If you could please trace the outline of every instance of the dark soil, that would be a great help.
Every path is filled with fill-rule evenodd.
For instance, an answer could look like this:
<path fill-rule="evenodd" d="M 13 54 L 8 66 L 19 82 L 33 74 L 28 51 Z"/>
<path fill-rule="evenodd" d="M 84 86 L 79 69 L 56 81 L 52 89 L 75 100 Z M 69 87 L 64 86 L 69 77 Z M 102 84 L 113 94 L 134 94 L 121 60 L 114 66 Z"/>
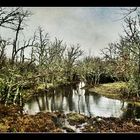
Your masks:
<path fill-rule="evenodd" d="M 20 113 L 20 109 L 18 107 L 14 106 L 10 106 L 6 107 L 1 105 L 0 108 L 0 132 L 62 132 L 61 126 L 59 126 L 57 121 L 54 120 L 61 117 L 61 114 L 57 112 L 55 113 L 39 113 L 35 115 L 31 115 L 23 114 Z"/>
<path fill-rule="evenodd" d="M 110 118 L 98 117 L 96 118 L 90 118 L 88 121 L 88 123 L 83 130 L 82 128 L 83 133 L 84 132 L 111 132 L 109 133 L 116 132 L 140 132 L 140 122 L 137 121 L 133 119 L 123 119 L 111 117 Z"/>
<path fill-rule="evenodd" d="M 75 126 L 76 130 L 77 129 L 79 128 L 81 132 L 108 132 L 112 133 L 117 132 L 140 132 L 140 122 L 133 119 L 125 119 L 117 118 L 109 117 L 111 118 L 97 117 L 88 117 L 80 114 L 74 113 L 70 113 L 66 115 L 62 114 L 63 113 L 56 112 L 52 113 L 48 112 L 45 113 L 41 112 L 35 115 L 21 114 L 21 110 L 19 107 L 15 106 L 8 106 L 0 105 L 0 132 L 49 132 L 56 133 L 54 132 L 64 133 L 64 129 L 67 132 L 75 132 L 67 126 L 65 126 L 64 120 L 67 119 L 67 120 L 71 126 Z M 80 125 L 85 124 L 83 123 L 87 123 L 84 125 L 85 126 L 80 128 Z"/>

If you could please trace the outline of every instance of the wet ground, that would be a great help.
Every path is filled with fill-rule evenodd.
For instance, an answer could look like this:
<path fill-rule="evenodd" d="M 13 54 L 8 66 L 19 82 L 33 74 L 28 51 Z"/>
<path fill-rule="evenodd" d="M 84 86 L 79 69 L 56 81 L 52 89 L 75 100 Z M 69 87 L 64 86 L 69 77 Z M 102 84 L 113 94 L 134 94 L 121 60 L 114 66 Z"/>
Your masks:
<path fill-rule="evenodd" d="M 131 118 L 127 119 L 111 117 L 107 118 L 103 117 L 89 117 L 81 114 L 75 113 L 71 113 L 65 114 L 58 112 L 48 112 L 44 113 L 42 112 L 38 113 L 35 115 L 21 114 L 19 108 L 15 106 L 11 106 L 5 107 L 1 105 L 0 108 L 0 132 L 37 132 L 58 133 L 82 133 L 86 132 L 101 133 L 107 132 L 111 133 L 120 132 L 140 132 L 140 124 L 139 120 L 135 120 Z"/>

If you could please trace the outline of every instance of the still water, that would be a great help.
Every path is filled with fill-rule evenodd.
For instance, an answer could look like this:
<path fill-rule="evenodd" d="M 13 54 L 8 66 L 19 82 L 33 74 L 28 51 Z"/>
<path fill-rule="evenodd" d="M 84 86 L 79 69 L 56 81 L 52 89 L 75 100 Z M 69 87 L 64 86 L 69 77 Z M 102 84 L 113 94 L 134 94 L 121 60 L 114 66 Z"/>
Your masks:
<path fill-rule="evenodd" d="M 110 99 L 95 93 L 91 93 L 84 89 L 80 89 L 85 86 L 84 85 L 83 81 L 75 87 L 67 87 L 59 88 L 55 90 L 48 92 L 47 93 L 40 96 L 34 97 L 25 104 L 24 109 L 25 112 L 32 115 L 42 111 L 44 112 L 48 112 L 59 111 L 65 113 L 75 112 L 89 116 L 93 116 L 112 117 L 123 117 L 140 118 L 140 106 L 135 106 L 129 103 L 118 100 L 112 99 Z"/>

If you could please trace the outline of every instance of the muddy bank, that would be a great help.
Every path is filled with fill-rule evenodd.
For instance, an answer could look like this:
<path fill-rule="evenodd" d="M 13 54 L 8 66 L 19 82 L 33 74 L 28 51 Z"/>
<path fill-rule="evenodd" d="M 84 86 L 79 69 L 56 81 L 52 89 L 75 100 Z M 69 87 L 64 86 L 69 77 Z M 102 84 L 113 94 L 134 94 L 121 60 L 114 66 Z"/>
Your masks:
<path fill-rule="evenodd" d="M 65 114 L 57 112 L 52 113 L 48 112 L 45 113 L 41 112 L 35 115 L 22 114 L 20 108 L 16 106 L 10 106 L 6 107 L 2 105 L 0 105 L 0 132 L 41 132 L 62 133 L 67 133 L 71 132 L 75 133 L 76 132 L 80 133 L 87 132 L 111 132 L 109 133 L 116 132 L 140 132 L 140 122 L 133 119 L 125 119 L 117 118 L 109 117 L 111 118 L 97 117 L 88 117 L 80 114 L 74 113 Z"/>
<path fill-rule="evenodd" d="M 140 105 L 140 99 L 139 99 L 135 97 L 131 97 L 127 96 L 126 91 L 128 90 L 127 88 L 127 84 L 124 82 L 114 82 L 116 83 L 112 83 L 102 84 L 97 86 L 91 87 L 88 88 L 89 91 L 94 93 L 94 92 L 104 96 L 108 98 L 115 99 L 117 99 L 129 102 L 134 103 L 138 105 Z"/>

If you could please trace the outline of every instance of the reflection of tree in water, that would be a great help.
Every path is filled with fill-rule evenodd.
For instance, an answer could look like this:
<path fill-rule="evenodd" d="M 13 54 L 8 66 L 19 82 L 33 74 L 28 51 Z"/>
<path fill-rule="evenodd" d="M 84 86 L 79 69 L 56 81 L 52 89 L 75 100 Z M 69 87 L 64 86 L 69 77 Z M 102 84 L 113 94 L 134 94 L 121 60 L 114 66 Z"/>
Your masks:
<path fill-rule="evenodd" d="M 121 110 L 125 109 L 124 108 L 124 104 L 126 102 L 123 100 L 121 100 L 122 106 L 121 105 Z"/>
<path fill-rule="evenodd" d="M 102 96 L 96 93 L 92 93 L 92 95 L 93 99 L 97 106 L 99 104 L 101 97 Z"/>
<path fill-rule="evenodd" d="M 81 97 L 78 93 L 78 112 L 80 115 L 80 97 Z"/>
<path fill-rule="evenodd" d="M 140 118 L 140 106 L 136 106 L 135 109 L 135 116 L 136 118 Z"/>
<path fill-rule="evenodd" d="M 44 96 L 41 96 L 42 106 L 41 107 L 42 111 L 46 109 L 46 104 Z"/>
<path fill-rule="evenodd" d="M 68 90 L 67 89 L 68 96 L 67 100 L 70 112 L 71 111 L 73 111 L 73 98 L 72 100 L 73 94 L 73 88 L 70 86 Z"/>
<path fill-rule="evenodd" d="M 53 93 L 52 94 L 52 100 L 51 104 L 53 107 L 53 111 L 57 111 L 59 107 L 59 102 L 58 101 L 59 97 L 59 93 L 58 89 L 54 89 Z"/>
<path fill-rule="evenodd" d="M 57 101 L 58 102 L 60 102 L 60 106 L 57 106 L 57 108 L 60 112 L 63 111 L 63 107 L 65 94 L 65 89 L 63 88 L 57 88 L 56 93 L 57 98 L 58 96 Z"/>
<path fill-rule="evenodd" d="M 90 95 L 88 90 L 85 90 L 85 101 L 88 113 L 89 113 L 89 117 L 90 116 L 92 115 L 90 111 L 90 105 L 89 98 L 90 96 L 88 95 Z"/>
<path fill-rule="evenodd" d="M 80 106 L 81 106 L 81 111 L 85 113 L 85 101 L 84 103 L 85 99 L 84 101 L 85 96 L 83 97 L 82 95 L 81 99 L 82 98 Z"/>
<path fill-rule="evenodd" d="M 73 86 L 73 90 L 74 94 L 78 97 L 78 113 L 80 114 L 81 113 L 80 108 L 81 108 L 84 113 L 83 109 L 84 111 L 83 104 L 79 104 L 83 102 L 79 102 L 81 101 L 81 95 L 79 87 L 79 83 L 78 83 L 74 85 Z M 74 104 L 74 103 L 73 102 L 73 104 Z"/>
<path fill-rule="evenodd" d="M 51 107 L 51 111 L 55 111 L 55 90 L 53 90 L 52 94 Z"/>
<path fill-rule="evenodd" d="M 39 101 L 39 97 L 36 96 L 36 100 L 39 108 L 39 111 L 42 111 L 41 105 Z"/>
<path fill-rule="evenodd" d="M 72 95 L 73 97 L 72 89 L 73 91 L 72 86 L 68 86 L 66 87 L 57 88 L 56 90 L 56 94 L 54 96 L 59 98 L 57 98 L 58 100 L 54 103 L 54 98 L 52 95 L 52 101 L 50 102 L 53 102 L 55 105 L 54 105 L 56 110 L 56 102 L 57 104 L 59 101 L 60 105 L 61 106 L 57 106 L 57 110 L 62 111 L 64 111 L 64 105 L 63 107 L 64 103 L 64 97 L 66 97 L 67 102 L 66 100 L 68 106 L 66 106 L 70 108 L 69 109 L 71 112 L 73 109 L 73 102 Z"/>
<path fill-rule="evenodd" d="M 122 118 L 140 118 L 140 106 L 136 106 L 135 104 L 128 103 L 126 109 L 123 113 Z"/>
<path fill-rule="evenodd" d="M 46 95 L 46 110 L 49 111 L 54 111 L 52 110 L 53 106 L 52 108 L 53 105 L 53 102 L 52 101 L 55 95 L 54 94 L 54 90 L 51 90 L 44 95 L 45 97 Z M 49 104 L 49 100 L 50 102 L 52 104 Z"/>
<path fill-rule="evenodd" d="M 40 111 L 44 111 L 46 108 L 46 104 L 44 96 L 37 97 L 37 95 L 35 98 L 38 105 Z M 41 99 L 41 103 L 40 100 L 39 99 Z"/>
<path fill-rule="evenodd" d="M 85 101 L 88 113 L 89 113 L 89 117 L 90 116 L 92 115 L 91 110 L 91 109 L 95 109 L 94 108 L 90 108 L 91 104 L 90 106 L 90 100 L 92 94 L 93 100 L 96 104 L 97 105 L 98 105 L 101 97 L 102 96 L 96 93 L 91 93 L 87 90 L 85 90 Z"/>
<path fill-rule="evenodd" d="M 60 102 L 60 108 L 57 110 L 62 111 L 63 109 L 64 97 L 64 89 L 62 87 L 62 89 L 57 91 L 57 93 L 61 93 L 62 102 L 61 100 Z"/>
<path fill-rule="evenodd" d="M 47 94 L 46 97 L 46 109 L 49 110 L 49 100 Z"/>
<path fill-rule="evenodd" d="M 32 104 L 36 101 L 36 98 L 34 98 L 28 102 L 28 107 L 31 111 L 32 108 Z"/>

